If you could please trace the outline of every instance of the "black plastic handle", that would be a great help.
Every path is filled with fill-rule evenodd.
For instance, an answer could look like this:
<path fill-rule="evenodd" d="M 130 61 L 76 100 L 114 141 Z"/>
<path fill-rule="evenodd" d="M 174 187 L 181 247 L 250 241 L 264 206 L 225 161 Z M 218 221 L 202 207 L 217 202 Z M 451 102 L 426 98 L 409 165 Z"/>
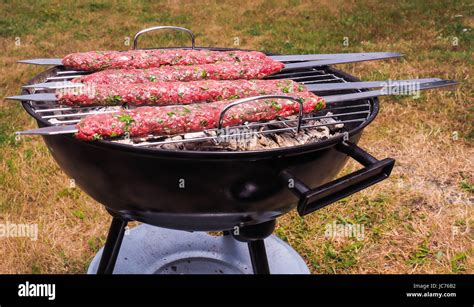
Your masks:
<path fill-rule="evenodd" d="M 297 210 L 300 216 L 306 215 L 368 187 L 389 177 L 394 165 L 395 160 L 391 158 L 387 158 L 382 160 L 378 160 L 356 145 L 348 141 L 344 141 L 337 145 L 336 149 L 341 152 L 346 154 L 366 167 L 313 189 L 310 188 L 301 181 L 293 176 L 286 170 L 281 172 L 280 176 L 288 185 L 288 187 L 299 199 Z"/>

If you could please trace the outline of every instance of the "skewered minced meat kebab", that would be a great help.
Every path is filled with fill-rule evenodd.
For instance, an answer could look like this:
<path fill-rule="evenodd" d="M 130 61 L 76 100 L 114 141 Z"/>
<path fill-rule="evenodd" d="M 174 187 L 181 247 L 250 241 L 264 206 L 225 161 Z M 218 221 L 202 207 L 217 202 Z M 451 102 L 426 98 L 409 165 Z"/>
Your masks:
<path fill-rule="evenodd" d="M 236 62 L 266 60 L 269 59 L 264 53 L 255 51 L 221 51 L 199 50 L 173 49 L 157 49 L 153 50 L 108 51 L 96 51 L 76 53 L 69 54 L 62 59 L 62 64 L 73 69 L 91 72 L 112 69 L 137 68 L 141 69 L 148 68 L 154 68 L 171 65 L 192 65 L 207 64 L 225 62 Z"/>
<path fill-rule="evenodd" d="M 157 68 L 143 69 L 115 69 L 101 71 L 73 79 L 72 82 L 95 84 L 109 84 L 117 85 L 135 83 L 146 83 L 157 82 L 180 81 L 218 80 L 255 79 L 261 79 L 265 77 L 279 72 L 284 68 L 284 64 L 280 62 L 271 60 L 264 60 L 260 61 L 232 62 L 184 66 L 165 66 Z"/>
<path fill-rule="evenodd" d="M 88 140 L 93 140 L 118 137 L 127 135 L 131 137 L 139 137 L 151 135 L 172 135 L 190 132 L 196 132 L 218 127 L 220 112 L 233 101 L 225 101 L 198 104 L 156 107 L 140 107 L 129 110 L 123 109 L 116 113 L 105 113 L 86 116 L 75 127 L 79 130 L 75 135 L 77 139 Z M 250 122 L 255 122 L 298 114 L 300 106 L 297 102 L 284 99 L 267 99 L 265 100 L 257 100 L 236 105 L 229 109 L 225 115 L 222 127 L 234 126 Z M 325 105 L 325 100 L 309 92 L 300 92 L 291 96 L 303 102 L 303 111 L 307 113 L 323 109 Z"/>
<path fill-rule="evenodd" d="M 120 86 L 99 84 L 95 85 L 88 85 L 78 88 L 69 88 L 56 90 L 56 96 L 60 104 L 75 106 L 110 105 L 132 105 L 136 106 L 151 105 L 161 106 L 179 104 L 188 104 L 200 102 L 209 102 L 222 100 L 235 99 L 260 95 L 279 94 L 285 94 L 306 91 L 305 86 L 291 80 L 232 80 L 218 81 L 212 80 L 181 82 L 160 82 L 141 84 L 125 84 Z"/>

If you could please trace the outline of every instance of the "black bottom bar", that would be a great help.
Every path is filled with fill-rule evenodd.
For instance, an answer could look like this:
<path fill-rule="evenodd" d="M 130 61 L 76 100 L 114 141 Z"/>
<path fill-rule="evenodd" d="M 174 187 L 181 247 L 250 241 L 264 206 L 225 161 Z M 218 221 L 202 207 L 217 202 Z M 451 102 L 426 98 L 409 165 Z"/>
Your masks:
<path fill-rule="evenodd" d="M 17 304 L 21 306 L 59 306 L 90 306 L 126 305 L 131 306 L 151 306 L 150 302 L 159 301 L 161 305 L 222 306 L 224 301 L 230 301 L 236 305 L 249 306 L 249 298 L 256 305 L 308 306 L 308 297 L 316 301 L 311 305 L 330 306 L 421 306 L 472 306 L 474 287 L 472 275 L 328 275 L 229 275 L 124 275 L 0 275 L 0 302 L 2 307 Z M 55 285 L 55 299 L 49 300 L 46 292 L 44 296 L 19 296 L 19 285 L 24 285 L 27 281 L 31 284 L 42 285 L 48 284 Z M 428 293 L 442 294 L 442 297 L 434 297 Z M 212 295 L 202 295 L 207 292 Z"/>

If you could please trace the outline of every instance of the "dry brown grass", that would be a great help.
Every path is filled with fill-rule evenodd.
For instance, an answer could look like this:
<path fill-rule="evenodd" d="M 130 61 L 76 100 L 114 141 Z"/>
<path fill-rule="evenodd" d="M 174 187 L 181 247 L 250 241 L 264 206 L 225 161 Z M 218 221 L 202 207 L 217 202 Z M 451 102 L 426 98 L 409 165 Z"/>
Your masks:
<path fill-rule="evenodd" d="M 234 37 L 240 37 L 240 47 L 288 53 L 303 52 L 347 52 L 392 50 L 404 53 L 407 60 L 363 63 L 340 67 L 362 79 L 436 77 L 456 79 L 462 84 L 451 93 L 434 91 L 424 94 L 419 100 L 391 98 L 382 98 L 382 109 L 374 123 L 366 129 L 361 145 L 378 158 L 389 156 L 398 160 L 391 179 L 302 219 L 293 213 L 280 219 L 277 232 L 302 254 L 314 272 L 371 273 L 474 273 L 473 228 L 473 211 L 474 195 L 464 184 L 473 185 L 473 87 L 472 34 L 460 33 L 459 23 L 465 28 L 472 27 L 472 17 L 453 17 L 457 14 L 472 15 L 472 5 L 461 1 L 450 4 L 423 2 L 382 3 L 378 1 L 358 2 L 337 1 L 307 2 L 246 1 L 237 5 L 233 2 L 215 2 L 169 1 L 152 4 L 117 2 L 110 4 L 86 2 L 55 2 L 31 8 L 20 2 L 0 5 L 5 17 L 0 23 L 0 97 L 16 94 L 21 84 L 42 68 L 15 64 L 16 59 L 59 56 L 75 51 L 101 49 L 126 49 L 123 43 L 125 37 L 144 27 L 160 24 L 174 24 L 191 28 L 196 32 L 199 45 L 233 47 Z M 13 138 L 13 131 L 34 127 L 34 123 L 17 104 L 1 100 L 0 105 L 0 222 L 39 224 L 39 239 L 35 242 L 22 238 L 0 238 L 0 273 L 72 273 L 85 272 L 88 262 L 105 240 L 109 218 L 100 205 L 76 188 L 69 188 L 69 180 L 54 162 L 40 138 L 24 138 L 18 143 Z M 365 224 L 365 238 L 360 242 L 350 238 L 329 239 L 324 237 L 324 225 L 336 220 Z M 152 36 L 140 42 L 144 45 L 162 45 L 173 36 Z M 349 36 L 352 44 L 347 48 L 342 45 L 342 36 Z M 462 37 L 459 46 L 452 46 L 451 39 L 455 35 Z M 14 43 L 15 36 L 20 36 L 22 45 L 17 47 Z M 345 172 L 355 169 L 356 165 L 350 162 Z M 184 37 L 174 41 L 188 43 Z"/>

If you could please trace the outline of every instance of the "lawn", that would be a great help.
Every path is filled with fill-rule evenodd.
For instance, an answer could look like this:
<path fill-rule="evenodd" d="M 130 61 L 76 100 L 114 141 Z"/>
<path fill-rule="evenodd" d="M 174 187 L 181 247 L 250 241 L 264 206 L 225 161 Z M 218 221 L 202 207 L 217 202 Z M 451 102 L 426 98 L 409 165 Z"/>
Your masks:
<path fill-rule="evenodd" d="M 396 51 L 405 54 L 404 59 L 337 66 L 364 80 L 436 77 L 458 80 L 460 85 L 452 91 L 428 91 L 415 101 L 409 97 L 385 97 L 381 99 L 381 111 L 374 123 L 367 128 L 360 145 L 378 158 L 393 157 L 397 162 L 391 177 L 386 181 L 303 218 L 293 213 L 279 219 L 276 234 L 288 242 L 303 256 L 313 273 L 474 273 L 474 126 L 473 81 L 474 5 L 469 1 L 253 1 L 228 1 L 155 1 L 1 1 L 0 6 L 0 97 L 18 94 L 21 84 L 45 68 L 18 64 L 15 60 L 39 57 L 60 57 L 70 52 L 130 48 L 130 39 L 138 30 L 155 25 L 182 26 L 194 30 L 198 46 L 238 47 L 286 54 L 342 52 Z M 35 123 L 18 104 L 1 98 L 0 106 L 0 223 L 39 224 L 38 241 L 22 238 L 0 238 L 0 273 L 84 273 L 91 259 L 104 242 L 110 218 L 101 205 L 74 186 L 57 165 L 39 136 L 15 139 L 14 131 L 35 127 Z M 190 43 L 185 35 L 168 32 L 141 37 L 140 45 L 144 47 L 185 45 Z M 364 238 L 326 238 L 325 225 L 334 223 L 364 225 Z M 348 163 L 343 173 L 356 169 L 356 163 Z"/>

